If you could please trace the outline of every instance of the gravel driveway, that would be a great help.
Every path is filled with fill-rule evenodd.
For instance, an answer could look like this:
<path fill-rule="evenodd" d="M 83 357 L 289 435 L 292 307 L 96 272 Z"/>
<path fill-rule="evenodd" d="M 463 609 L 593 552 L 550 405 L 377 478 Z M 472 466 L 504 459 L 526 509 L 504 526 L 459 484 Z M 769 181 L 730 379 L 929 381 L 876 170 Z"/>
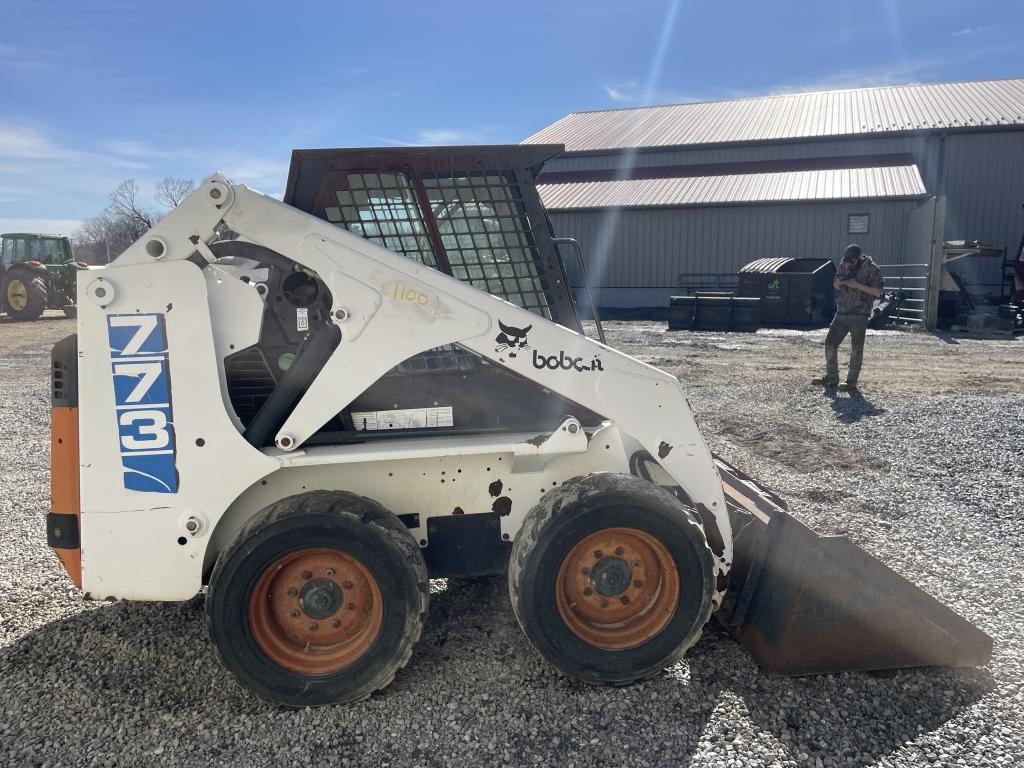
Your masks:
<path fill-rule="evenodd" d="M 45 545 L 44 516 L 48 508 L 48 354 L 51 343 L 72 331 L 72 322 L 49 317 L 27 325 L 0 321 L 0 697 L 0 765 L 460 766 L 481 765 L 631 766 L 635 765 L 824 766 L 1024 766 L 1024 340 L 980 340 L 885 331 L 868 337 L 863 399 L 831 398 L 806 384 L 818 366 L 824 331 L 723 335 L 664 332 L 662 323 L 609 323 L 612 344 L 681 376 L 711 447 L 788 498 L 792 512 L 825 533 L 842 532 L 994 636 L 994 659 L 986 669 L 914 671 L 779 679 L 766 678 L 741 648 L 713 623 L 683 662 L 649 682 L 620 689 L 567 683 L 530 648 L 510 611 L 504 579 L 436 580 L 426 629 L 410 664 L 392 686 L 360 706 L 281 712 L 241 690 L 220 666 L 206 637 L 202 596 L 184 604 L 85 603 Z"/>

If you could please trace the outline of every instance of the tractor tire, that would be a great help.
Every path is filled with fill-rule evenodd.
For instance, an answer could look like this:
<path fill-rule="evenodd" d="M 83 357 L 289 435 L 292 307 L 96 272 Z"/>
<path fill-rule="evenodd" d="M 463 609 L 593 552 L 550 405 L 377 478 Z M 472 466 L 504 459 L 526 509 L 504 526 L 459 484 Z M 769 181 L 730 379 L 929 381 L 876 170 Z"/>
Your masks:
<path fill-rule="evenodd" d="M 47 287 L 44 278 L 24 269 L 20 269 L 8 273 L 4 278 L 0 289 L 3 299 L 4 308 L 12 319 L 19 321 L 28 321 L 38 319 L 43 313 L 47 304 Z"/>
<path fill-rule="evenodd" d="M 67 304 L 63 306 L 63 311 L 67 319 L 73 319 L 77 318 L 77 305 L 73 304 Z"/>
<path fill-rule="evenodd" d="M 218 558 L 210 579 L 207 601 L 208 630 L 222 661 L 244 687 L 283 707 L 292 708 L 358 702 L 387 686 L 408 662 L 425 620 L 429 595 L 429 577 L 419 546 L 398 518 L 372 500 L 347 492 L 315 491 L 284 498 L 254 516 Z"/>
<path fill-rule="evenodd" d="M 692 511 L 661 487 L 631 475 L 607 473 L 575 478 L 548 492 L 528 514 L 513 544 L 509 569 L 509 591 L 516 618 L 534 647 L 566 676 L 589 683 L 625 684 L 651 677 L 679 660 L 699 638 L 712 610 L 714 562 L 703 531 Z"/>

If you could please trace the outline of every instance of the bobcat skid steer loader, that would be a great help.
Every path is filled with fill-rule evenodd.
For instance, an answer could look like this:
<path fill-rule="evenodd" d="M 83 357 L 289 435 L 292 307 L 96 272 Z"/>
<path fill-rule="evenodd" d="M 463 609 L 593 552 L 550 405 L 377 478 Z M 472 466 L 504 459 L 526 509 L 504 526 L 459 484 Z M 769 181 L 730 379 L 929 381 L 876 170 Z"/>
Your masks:
<path fill-rule="evenodd" d="M 515 614 L 536 649 L 566 675 L 589 682 L 625 683 L 651 676 L 681 658 L 714 612 L 770 673 L 798 674 L 920 665 L 977 665 L 988 661 L 992 640 L 841 537 L 820 537 L 786 513 L 784 502 L 709 453 L 677 379 L 584 335 L 534 179 L 544 161 L 560 146 L 296 152 L 284 203 L 214 175 L 105 270 L 80 272 L 77 332 L 53 348 L 52 503 L 47 536 L 74 582 L 92 599 L 187 600 L 206 586 L 209 633 L 224 663 L 244 685 L 271 701 L 294 707 L 358 701 L 387 685 L 408 660 L 428 612 L 428 577 L 505 573 Z M 244 238 L 217 242 L 224 226 Z"/>

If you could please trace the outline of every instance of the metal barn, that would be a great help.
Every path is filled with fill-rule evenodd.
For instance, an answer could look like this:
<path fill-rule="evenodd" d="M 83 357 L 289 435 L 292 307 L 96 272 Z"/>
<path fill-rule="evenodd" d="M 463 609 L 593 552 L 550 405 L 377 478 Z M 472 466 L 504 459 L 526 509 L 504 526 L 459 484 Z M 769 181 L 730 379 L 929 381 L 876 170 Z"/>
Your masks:
<path fill-rule="evenodd" d="M 937 241 L 978 240 L 1012 251 L 1024 230 L 1024 179 L 1024 78 L 1016 79 L 869 88 L 570 114 L 525 140 L 528 144 L 564 144 L 566 152 L 547 162 L 537 184 L 558 236 L 576 238 L 583 245 L 598 305 L 607 308 L 667 307 L 669 297 L 692 276 L 734 272 L 754 259 L 786 257 L 838 257 L 846 243 L 857 242 L 881 264 L 927 263 Z M 995 261 L 987 278 L 997 285 L 1003 277 Z"/>

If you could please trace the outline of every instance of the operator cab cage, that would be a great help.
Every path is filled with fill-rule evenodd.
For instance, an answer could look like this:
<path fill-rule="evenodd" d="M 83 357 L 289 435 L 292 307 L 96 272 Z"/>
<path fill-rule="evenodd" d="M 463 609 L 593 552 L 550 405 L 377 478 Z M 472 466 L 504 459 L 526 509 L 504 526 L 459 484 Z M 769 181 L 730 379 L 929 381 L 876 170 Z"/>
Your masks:
<path fill-rule="evenodd" d="M 284 202 L 575 331 L 582 331 L 573 296 L 534 182 L 545 161 L 563 151 L 562 145 L 295 150 L 292 157 Z M 596 426 L 602 418 L 459 346 L 447 345 L 410 357 L 373 385 L 317 434 L 311 442 L 343 442 L 417 430 L 417 434 L 459 434 L 498 431 L 552 431 L 569 412 L 587 426 Z M 294 358 L 279 362 L 290 350 L 276 345 L 263 333 L 260 344 L 232 355 L 224 364 L 234 411 L 245 424 L 249 424 Z M 394 300 L 420 301 L 416 293 L 396 285 Z M 511 333 L 508 339 L 525 342 L 527 327 L 520 338 Z M 532 353 L 527 345 L 515 352 L 526 357 Z"/>

